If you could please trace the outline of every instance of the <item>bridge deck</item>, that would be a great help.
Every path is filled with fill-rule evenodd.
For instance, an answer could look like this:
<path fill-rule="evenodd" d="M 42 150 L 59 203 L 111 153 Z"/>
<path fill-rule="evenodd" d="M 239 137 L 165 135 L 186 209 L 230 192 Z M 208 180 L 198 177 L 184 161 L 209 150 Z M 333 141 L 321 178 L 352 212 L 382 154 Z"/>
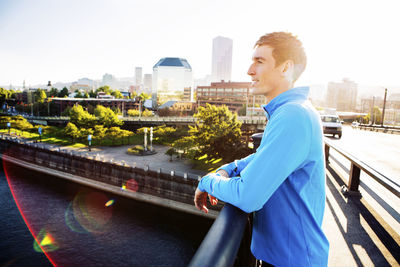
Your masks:
<path fill-rule="evenodd" d="M 390 220 L 385 215 L 377 212 L 380 208 L 375 202 L 367 202 L 367 198 L 371 198 L 366 191 L 361 188 L 362 198 L 355 196 L 345 197 L 340 191 L 340 187 L 347 183 L 343 179 L 338 164 L 334 159 L 327 166 L 326 208 L 323 226 L 325 232 L 330 243 L 329 266 L 399 266 L 400 262 L 400 249 L 399 222 L 390 225 L 386 222 Z"/>

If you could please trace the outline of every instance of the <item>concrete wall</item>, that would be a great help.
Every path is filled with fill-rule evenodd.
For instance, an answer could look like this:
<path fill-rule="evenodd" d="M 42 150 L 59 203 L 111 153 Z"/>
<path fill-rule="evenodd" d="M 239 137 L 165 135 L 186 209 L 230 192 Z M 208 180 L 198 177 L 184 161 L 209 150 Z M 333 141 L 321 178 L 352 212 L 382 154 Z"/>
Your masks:
<path fill-rule="evenodd" d="M 197 186 L 199 177 L 197 175 L 176 173 L 172 171 L 146 169 L 110 162 L 106 162 L 99 160 L 94 157 L 85 157 L 66 150 L 50 150 L 41 145 L 6 137 L 0 140 L 0 153 L 3 159 L 25 167 L 30 166 L 29 168 L 52 175 L 56 172 L 59 177 L 65 178 L 77 182 L 85 181 L 85 184 L 92 185 L 102 185 L 101 188 L 112 189 L 114 193 L 120 193 L 122 195 L 164 206 L 200 215 L 204 215 L 195 209 L 193 202 L 194 192 Z M 215 218 L 222 206 L 221 202 L 206 216 Z"/>

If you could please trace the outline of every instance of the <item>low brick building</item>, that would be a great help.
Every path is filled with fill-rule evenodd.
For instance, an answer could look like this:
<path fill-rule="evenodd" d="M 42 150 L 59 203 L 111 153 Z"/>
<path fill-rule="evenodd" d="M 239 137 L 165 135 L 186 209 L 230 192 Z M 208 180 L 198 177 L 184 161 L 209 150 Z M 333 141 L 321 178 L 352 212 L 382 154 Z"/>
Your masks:
<path fill-rule="evenodd" d="M 242 106 L 247 104 L 249 106 L 258 105 L 262 105 L 266 103 L 266 100 L 264 96 L 256 96 L 250 95 L 251 82 L 226 82 L 222 81 L 213 83 L 209 86 L 198 86 L 196 89 L 196 95 L 197 99 L 196 101 L 198 106 L 206 106 L 207 103 L 218 106 L 226 105 L 231 111 L 237 112 Z"/>

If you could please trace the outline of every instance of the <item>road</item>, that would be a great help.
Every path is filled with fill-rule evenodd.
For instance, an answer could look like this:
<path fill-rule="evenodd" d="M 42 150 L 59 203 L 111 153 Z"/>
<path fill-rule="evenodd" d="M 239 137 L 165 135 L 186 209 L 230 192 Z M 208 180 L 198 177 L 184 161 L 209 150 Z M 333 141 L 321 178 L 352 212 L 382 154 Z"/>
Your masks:
<path fill-rule="evenodd" d="M 326 135 L 335 145 L 340 148 L 359 159 L 371 167 L 377 170 L 384 175 L 400 184 L 400 135 L 377 132 L 365 131 L 367 130 L 354 129 L 350 126 L 344 126 L 342 137 L 341 139 L 333 138 L 328 135 Z"/>
<path fill-rule="evenodd" d="M 400 156 L 400 135 L 354 129 L 350 126 L 344 126 L 341 139 L 333 138 L 329 136 L 327 137 L 338 147 L 359 159 L 388 178 L 398 186 L 400 185 L 400 166 L 399 162 Z M 360 191 L 363 197 L 383 219 L 388 225 L 397 232 L 400 232 L 400 199 L 392 194 L 376 181 L 367 174 L 361 171 L 360 182 Z M 330 161 L 343 167 L 336 169 L 341 171 L 341 175 L 347 180 L 349 176 L 350 162 L 332 149 L 329 154 L 335 159 Z"/>

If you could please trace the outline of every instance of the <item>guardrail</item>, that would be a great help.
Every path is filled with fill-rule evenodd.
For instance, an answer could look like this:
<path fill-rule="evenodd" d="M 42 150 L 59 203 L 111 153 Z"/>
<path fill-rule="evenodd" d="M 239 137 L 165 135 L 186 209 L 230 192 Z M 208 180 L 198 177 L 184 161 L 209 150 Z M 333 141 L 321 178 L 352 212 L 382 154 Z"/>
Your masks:
<path fill-rule="evenodd" d="M 131 121 L 154 122 L 181 122 L 194 123 L 199 120 L 192 116 L 178 117 L 180 116 L 170 116 L 164 117 L 154 116 L 152 117 L 120 117 L 124 121 Z M 242 116 L 237 117 L 242 123 L 247 124 L 265 124 L 266 120 L 265 116 L 252 116 L 254 117 L 248 116 L 249 117 Z M 71 119 L 67 116 L 61 116 L 59 117 L 55 116 L 51 117 L 47 116 L 24 116 L 30 120 L 57 120 L 68 121 Z"/>
<path fill-rule="evenodd" d="M 249 214 L 232 205 L 227 203 L 220 212 L 218 216 L 189 264 L 190 267 L 220 267 L 233 266 L 240 246 L 247 223 Z"/>
<path fill-rule="evenodd" d="M 325 159 L 327 163 L 329 159 L 329 154 L 330 148 L 332 148 L 351 162 L 351 166 L 348 179 L 347 188 L 342 188 L 342 192 L 346 194 L 353 194 L 360 195 L 358 188 L 360 183 L 360 175 L 361 171 L 366 173 L 375 180 L 391 192 L 396 196 L 400 198 L 400 187 L 389 178 L 380 173 L 360 160 L 353 156 L 347 152 L 339 148 L 334 146 L 329 140 L 330 139 L 325 139 Z"/>
<path fill-rule="evenodd" d="M 358 127 L 359 129 L 366 130 L 381 132 L 395 134 L 400 134 L 400 127 L 396 126 L 379 125 L 373 124 L 375 125 L 365 124 L 360 124 Z"/>

